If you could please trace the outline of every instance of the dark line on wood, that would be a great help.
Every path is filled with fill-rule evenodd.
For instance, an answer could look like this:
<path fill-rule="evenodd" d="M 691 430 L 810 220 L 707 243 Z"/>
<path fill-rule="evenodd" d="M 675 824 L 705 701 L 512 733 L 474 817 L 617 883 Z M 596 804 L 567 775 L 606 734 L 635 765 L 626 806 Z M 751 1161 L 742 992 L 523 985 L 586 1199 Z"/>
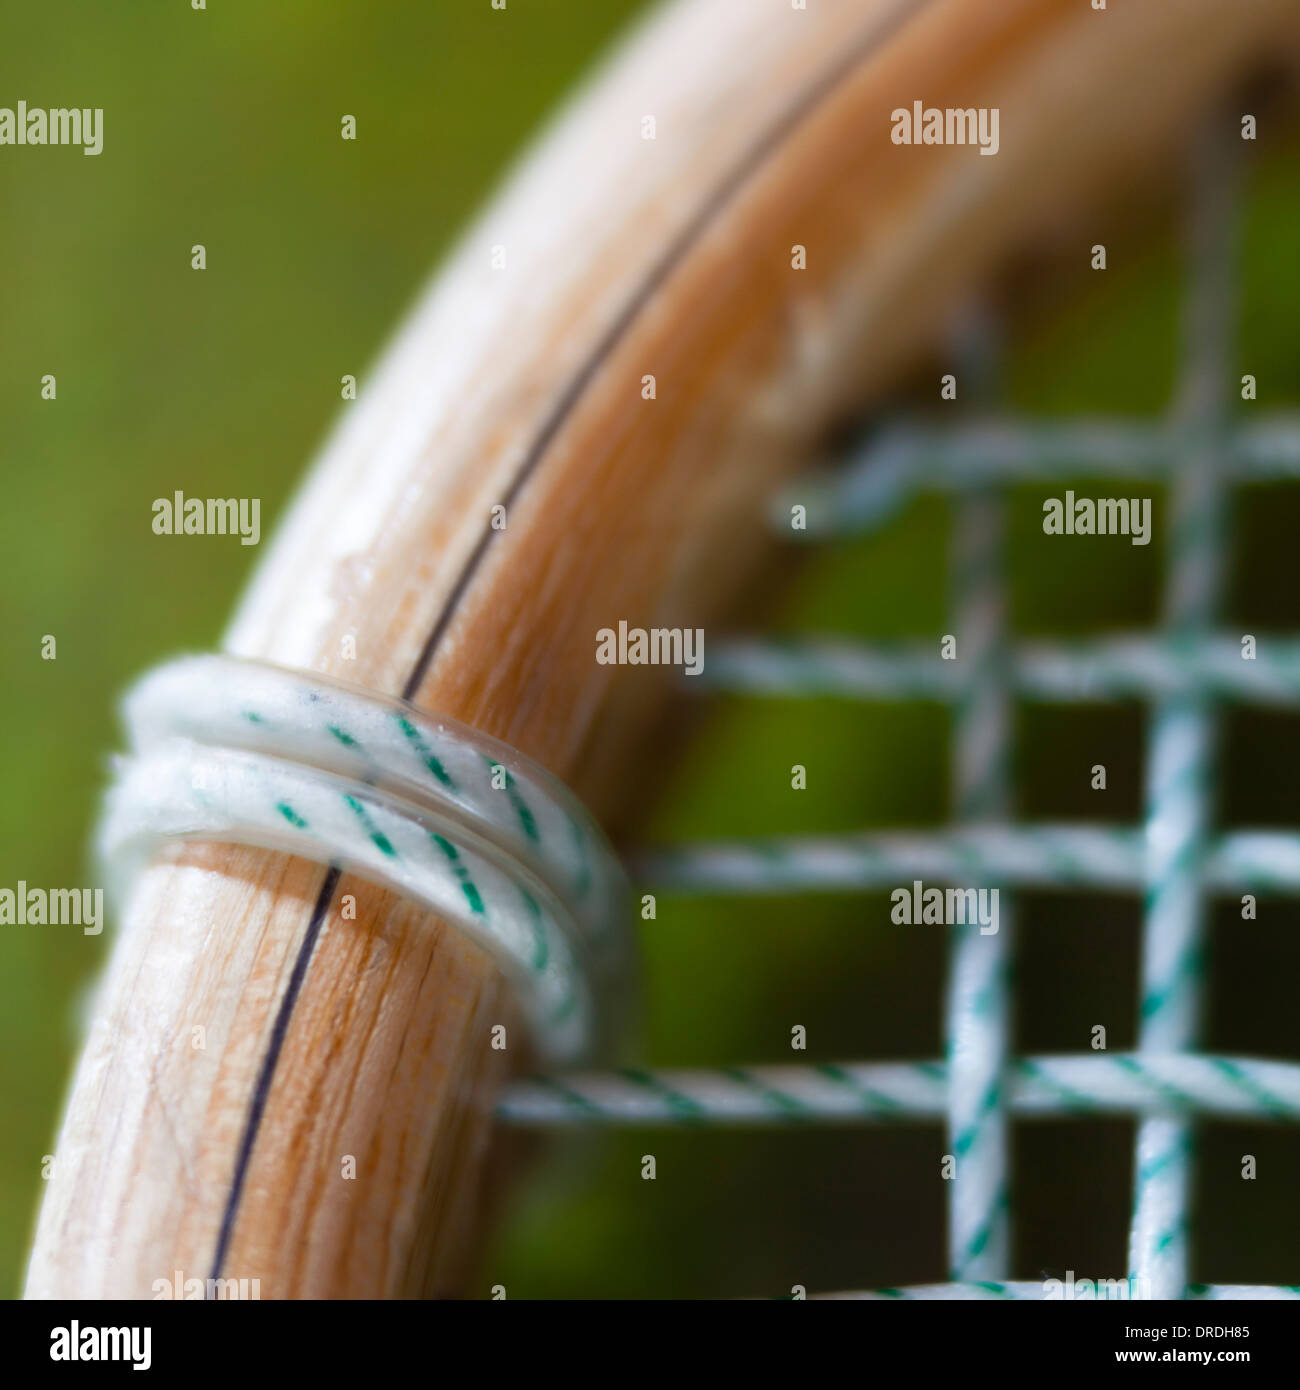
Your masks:
<path fill-rule="evenodd" d="M 220 1278 L 234 1228 L 251 1158 L 292 1014 L 305 979 L 308 965 L 328 908 L 341 877 L 341 869 L 331 866 L 318 895 L 308 927 L 298 951 L 288 986 L 277 1014 L 268 1048 L 262 1062 L 246 1122 L 226 1203 L 212 1266 L 211 1279 Z"/>
<path fill-rule="evenodd" d="M 804 92 L 755 143 L 730 174 L 726 176 L 660 259 L 575 374 L 540 429 L 500 502 L 509 509 L 538 467 L 548 449 L 605 360 L 654 295 L 748 178 L 827 96 L 916 13 L 930 5 L 933 0 L 917 0 L 912 5 L 904 5 L 845 52 L 845 56 Z M 413 701 L 439 646 L 498 532 L 487 523 L 453 586 L 446 603 L 426 639 L 416 663 L 402 690 L 402 698 Z"/>

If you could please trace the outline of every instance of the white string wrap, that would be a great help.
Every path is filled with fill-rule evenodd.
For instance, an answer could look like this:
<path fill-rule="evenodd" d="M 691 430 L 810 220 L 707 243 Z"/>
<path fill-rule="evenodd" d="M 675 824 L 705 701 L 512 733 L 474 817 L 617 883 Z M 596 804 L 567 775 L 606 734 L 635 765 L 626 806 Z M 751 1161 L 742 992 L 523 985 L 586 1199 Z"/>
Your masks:
<path fill-rule="evenodd" d="M 507 745 L 451 720 L 428 715 L 407 703 L 310 673 L 226 656 L 182 657 L 147 674 L 127 694 L 123 707 L 131 754 L 118 761 L 97 842 L 115 904 L 124 909 L 134 879 L 161 841 L 203 839 L 258 846 L 328 863 L 400 892 L 455 925 L 493 956 L 519 992 L 540 1053 L 551 1062 L 569 1062 L 611 1050 L 629 1005 L 632 943 L 622 911 L 626 884 L 620 865 L 590 815 L 557 778 Z"/>

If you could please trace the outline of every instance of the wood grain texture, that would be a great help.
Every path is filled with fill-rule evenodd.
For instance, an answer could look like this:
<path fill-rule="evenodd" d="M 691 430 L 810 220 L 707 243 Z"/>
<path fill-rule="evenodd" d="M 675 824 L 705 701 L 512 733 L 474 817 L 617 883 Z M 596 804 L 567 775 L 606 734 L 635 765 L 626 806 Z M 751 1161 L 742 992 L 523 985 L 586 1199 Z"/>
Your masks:
<path fill-rule="evenodd" d="M 1171 0 L 1094 12 L 1081 0 L 815 0 L 802 12 L 783 0 L 701 0 L 672 6 L 633 37 L 530 157 L 445 266 L 324 452 L 276 538 L 226 638 L 229 651 L 338 675 L 471 723 L 543 762 L 607 815 L 636 793 L 623 769 L 664 690 L 655 669 L 598 666 L 595 631 L 615 624 L 710 627 L 762 556 L 762 508 L 772 486 L 802 465 L 842 413 L 882 394 L 932 338 L 946 311 L 1017 248 L 1172 148 L 1191 113 L 1294 21 L 1281 0 Z M 122 928 L 68 1105 L 29 1269 L 28 1296 L 149 1296 L 160 1278 L 258 1278 L 262 1297 L 405 1296 L 487 1289 L 492 1273 L 472 1277 L 492 1093 L 525 1050 L 497 971 L 455 932 L 386 892 L 282 856 L 217 845 L 170 850 L 144 877 Z M 929 106 L 999 106 L 1000 153 L 891 144 L 890 111 L 919 99 Z M 512 1049 L 493 1053 L 487 1033 L 507 1022 Z M 488 529 L 495 503 L 507 505 L 507 530 Z M 807 269 L 791 269 L 793 246 L 807 247 Z"/>

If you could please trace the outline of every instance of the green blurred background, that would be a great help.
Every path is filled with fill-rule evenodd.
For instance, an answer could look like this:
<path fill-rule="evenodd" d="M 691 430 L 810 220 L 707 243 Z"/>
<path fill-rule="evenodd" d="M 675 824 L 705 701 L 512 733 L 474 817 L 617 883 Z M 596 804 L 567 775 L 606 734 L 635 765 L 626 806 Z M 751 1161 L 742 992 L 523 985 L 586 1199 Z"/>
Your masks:
<path fill-rule="evenodd" d="M 187 5 L 113 7 L 49 0 L 6 13 L 0 102 L 105 107 L 105 151 L 0 149 L 0 442 L 5 510 L 0 617 L 4 662 L 0 885 L 88 883 L 85 849 L 115 732 L 114 697 L 130 676 L 174 650 L 212 647 L 259 552 L 216 536 L 180 544 L 150 532 L 152 498 L 171 494 L 261 496 L 265 537 L 339 406 L 339 376 L 364 371 L 442 252 L 554 104 L 640 6 L 629 0 L 511 0 L 505 15 L 481 1 Z M 555 1142 L 515 1197 L 482 1268 L 482 1289 L 504 1282 L 511 1296 L 755 1294 L 942 1278 L 941 1134 L 926 1129 L 581 1135 Z M 937 934 L 888 929 L 887 895 L 731 903 L 665 897 L 646 936 L 646 1060 L 654 1066 L 788 1061 L 790 1025 L 806 1024 L 812 1060 L 938 1056 L 944 955 Z M 939 708 L 714 701 L 649 828 L 660 839 L 941 822 L 947 811 L 947 716 Z M 1180 266 L 1169 230 L 1148 224 L 1111 243 L 1111 271 L 1029 303 L 1007 367 L 1006 402 L 1029 412 L 1151 414 L 1163 407 L 1174 372 Z M 102 960 L 105 942 L 27 926 L 0 928 L 0 1291 L 16 1292 L 77 1031 L 77 1000 Z M 1025 1050 L 1079 1050 L 1099 1020 L 1116 1048 L 1134 1040 L 1137 904 L 1038 895 L 1023 905 L 1016 1043 Z M 1122 1272 L 1131 1126 L 1113 1122 L 1019 1125 L 1016 1275 Z M 946 508 L 923 499 L 878 538 L 834 546 L 797 572 L 764 626 L 889 638 L 944 632 Z M 1218 1282 L 1300 1282 L 1300 1141 L 1289 1129 L 1207 1126 L 1194 1274 Z M 1075 633 L 1146 624 L 1157 611 L 1162 544 L 1140 550 L 1119 539 L 1045 543 L 1040 490 L 1013 495 L 1012 614 L 1020 632 Z M 1138 706 L 1017 710 L 1018 808 L 1026 815 L 1131 821 L 1139 817 L 1144 718 Z M 1259 412 L 1300 404 L 1297 146 L 1273 142 L 1251 166 L 1241 268 L 1241 368 L 1259 376 Z M 1290 1010 L 1300 969 L 1300 909 L 1278 901 L 1246 929 L 1225 906 L 1215 923 L 1206 1043 L 1224 1051 L 1300 1058 Z M 1226 624 L 1259 633 L 1300 628 L 1297 489 L 1273 486 L 1241 493 Z M 1292 824 L 1300 757 L 1300 719 L 1225 718 L 1219 824 Z M 1095 760 L 1111 768 L 1110 791 L 1091 794 L 1085 774 Z M 1241 1152 L 1260 1156 L 1257 1182 L 1237 1179 Z M 808 791 L 790 792 L 791 763 L 809 767 Z M 358 115 L 359 140 L 339 140 L 341 114 Z M 658 1181 L 640 1180 L 643 1152 L 658 1156 Z M 207 246 L 208 270 L 190 270 L 192 244 Z M 40 399 L 43 374 L 57 376 L 57 401 Z M 40 660 L 43 635 L 57 637 L 57 661 Z"/>

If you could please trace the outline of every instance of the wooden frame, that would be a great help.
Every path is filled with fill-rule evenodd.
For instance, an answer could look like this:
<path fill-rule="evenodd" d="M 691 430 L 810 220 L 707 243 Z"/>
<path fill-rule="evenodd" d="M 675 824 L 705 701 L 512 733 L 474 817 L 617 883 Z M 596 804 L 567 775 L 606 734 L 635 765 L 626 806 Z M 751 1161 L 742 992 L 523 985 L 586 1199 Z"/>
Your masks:
<path fill-rule="evenodd" d="M 886 389 L 929 342 L 946 306 L 1045 228 L 1128 172 L 1152 168 L 1189 111 L 1276 38 L 1288 7 L 1279 0 L 1172 0 L 1093 11 L 1085 0 L 812 0 L 702 0 L 673 5 L 633 36 L 514 176 L 434 283 L 311 473 L 228 633 L 228 650 L 342 676 L 475 725 L 545 763 L 607 816 L 637 794 L 626 775 L 630 752 L 663 695 L 662 672 L 597 664 L 595 632 L 618 623 L 708 628 L 762 558 L 762 510 L 772 487 L 809 459 L 831 424 Z M 480 1218 L 493 1091 L 527 1051 L 496 970 L 456 933 L 380 889 L 285 856 L 214 845 L 173 849 L 147 873 L 121 931 L 69 1103 L 29 1267 L 28 1296 L 152 1296 L 159 1279 L 257 1278 L 262 1297 L 404 1296 L 465 1291 Z M 931 106 L 1000 108 L 998 157 L 967 147 L 899 147 L 890 140 L 891 112 L 918 99 Z M 501 1021 L 519 1044 L 495 1053 L 487 1033 Z"/>

